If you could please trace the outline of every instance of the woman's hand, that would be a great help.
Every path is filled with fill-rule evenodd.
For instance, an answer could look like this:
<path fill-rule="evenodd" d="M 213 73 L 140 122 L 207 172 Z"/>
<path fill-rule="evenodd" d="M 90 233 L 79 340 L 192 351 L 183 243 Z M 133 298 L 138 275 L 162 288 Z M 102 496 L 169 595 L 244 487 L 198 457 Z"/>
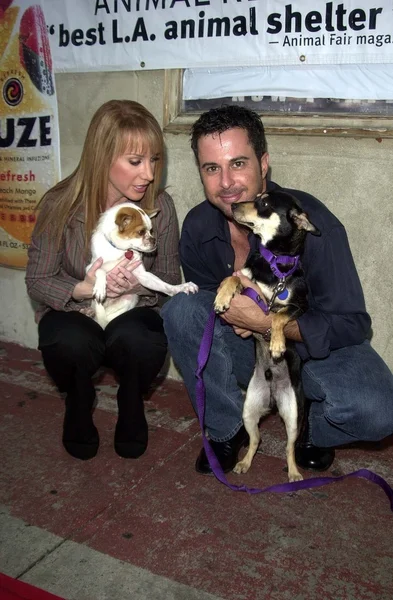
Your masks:
<path fill-rule="evenodd" d="M 126 293 L 136 293 L 136 290 L 141 287 L 139 281 L 133 273 L 134 270 L 141 265 L 141 261 L 136 261 L 130 262 L 130 259 L 124 258 L 117 266 L 107 273 L 106 281 L 107 291 L 107 298 L 116 298 Z"/>
<path fill-rule="evenodd" d="M 135 291 L 140 285 L 138 281 L 132 272 L 141 264 L 141 261 L 136 261 L 131 263 L 129 259 L 125 258 L 107 274 L 106 283 L 107 287 L 106 292 L 107 298 L 115 298 L 127 293 L 135 293 Z M 90 269 L 86 272 L 85 279 L 77 284 L 74 289 L 72 296 L 74 300 L 78 301 L 93 298 L 93 291 L 96 279 L 96 273 L 103 263 L 103 258 L 98 258 L 92 265 Z"/>
<path fill-rule="evenodd" d="M 102 258 L 98 258 L 92 265 L 90 269 L 86 273 L 84 280 L 78 283 L 74 288 L 72 296 L 74 300 L 79 301 L 91 298 L 93 297 L 93 290 L 96 278 L 96 271 L 102 266 L 103 260 Z"/>

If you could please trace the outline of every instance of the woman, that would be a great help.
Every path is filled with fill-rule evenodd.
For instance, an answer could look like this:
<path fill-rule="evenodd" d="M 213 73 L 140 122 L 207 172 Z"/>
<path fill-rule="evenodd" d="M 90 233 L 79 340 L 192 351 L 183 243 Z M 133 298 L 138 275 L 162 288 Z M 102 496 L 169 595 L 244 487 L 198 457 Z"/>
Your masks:
<path fill-rule="evenodd" d="M 156 294 L 140 286 L 132 272 L 129 262 L 126 258 L 107 275 L 107 295 L 112 298 L 131 291 L 141 296 L 137 307 L 117 317 L 103 330 L 89 315 L 96 271 L 102 263 L 101 259 L 96 260 L 86 274 L 85 270 L 90 261 L 90 238 L 101 213 L 112 206 L 129 200 L 140 204 L 141 208 L 160 208 L 160 213 L 153 219 L 157 246 L 156 255 L 143 258 L 144 266 L 168 283 L 178 284 L 181 280 L 178 253 L 178 222 L 171 196 L 158 190 L 162 173 L 164 148 L 162 132 L 155 118 L 141 104 L 126 100 L 112 100 L 100 107 L 93 117 L 87 133 L 80 162 L 75 171 L 45 194 L 39 205 L 40 213 L 32 238 L 26 275 L 27 290 L 31 298 L 38 303 L 36 318 L 39 324 L 39 346 L 46 369 L 60 390 L 66 393 L 63 444 L 66 450 L 74 457 L 86 460 L 95 456 L 99 446 L 99 435 L 91 417 L 96 392 L 91 378 L 102 364 L 113 368 L 119 380 L 117 396 L 118 414 L 114 443 L 117 454 L 125 458 L 138 458 L 146 451 L 148 440 L 148 429 L 143 406 L 143 395 L 163 365 L 167 350 L 167 343 L 158 309 L 159 299 Z"/>

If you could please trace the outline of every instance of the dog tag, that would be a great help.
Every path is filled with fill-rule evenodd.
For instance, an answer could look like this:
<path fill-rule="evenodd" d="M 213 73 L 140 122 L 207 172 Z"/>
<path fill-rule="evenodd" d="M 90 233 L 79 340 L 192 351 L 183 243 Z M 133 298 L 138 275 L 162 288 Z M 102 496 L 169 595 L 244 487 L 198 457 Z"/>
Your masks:
<path fill-rule="evenodd" d="M 133 251 L 129 250 L 125 252 L 125 258 L 129 259 L 130 261 L 133 257 Z"/>
<path fill-rule="evenodd" d="M 287 289 L 284 290 L 284 291 L 277 295 L 277 296 L 280 300 L 284 300 L 287 299 L 287 298 L 289 294 Z"/>

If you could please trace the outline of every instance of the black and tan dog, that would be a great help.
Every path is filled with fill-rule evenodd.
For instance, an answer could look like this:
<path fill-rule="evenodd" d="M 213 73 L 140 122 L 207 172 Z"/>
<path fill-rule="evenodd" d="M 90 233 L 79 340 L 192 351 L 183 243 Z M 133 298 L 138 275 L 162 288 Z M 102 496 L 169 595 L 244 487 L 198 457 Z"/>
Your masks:
<path fill-rule="evenodd" d="M 248 258 L 242 273 L 258 285 L 266 302 L 259 298 L 255 298 L 264 310 L 272 312 L 272 320 L 270 346 L 261 334 L 254 333 L 256 344 L 256 364 L 247 392 L 243 410 L 243 423 L 250 437 L 249 449 L 244 459 L 235 466 L 234 472 L 247 473 L 260 441 L 259 421 L 276 405 L 286 427 L 287 439 L 286 451 L 289 481 L 301 480 L 302 477 L 297 468 L 294 456 L 295 443 L 302 425 L 304 410 L 304 397 L 301 382 L 301 362 L 292 342 L 286 343 L 284 328 L 289 321 L 298 318 L 307 308 L 307 289 L 299 259 L 302 253 L 307 232 L 320 236 L 319 230 L 312 224 L 293 196 L 285 192 L 278 190 L 258 196 L 254 201 L 232 204 L 233 217 L 238 223 L 248 227 L 262 239 L 261 249 Z M 214 305 L 215 313 L 222 313 L 227 310 L 234 295 L 244 291 L 239 277 L 233 276 L 225 279 L 219 289 Z"/>

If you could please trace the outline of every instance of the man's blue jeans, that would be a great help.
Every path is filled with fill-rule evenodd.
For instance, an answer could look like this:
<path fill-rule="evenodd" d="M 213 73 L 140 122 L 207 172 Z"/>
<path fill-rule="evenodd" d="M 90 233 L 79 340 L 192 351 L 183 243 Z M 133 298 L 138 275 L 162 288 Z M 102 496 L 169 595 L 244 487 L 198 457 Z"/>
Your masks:
<path fill-rule="evenodd" d="M 323 447 L 336 446 L 359 441 L 378 441 L 393 433 L 393 374 L 367 341 L 362 344 L 332 351 L 326 359 L 304 362 L 302 375 L 305 396 L 312 400 L 309 421 L 311 442 L 317 446 Z M 244 339 L 236 335 L 231 327 L 217 318 L 210 356 L 204 372 L 204 380 L 206 391 L 206 403 L 205 424 L 210 437 L 217 441 L 225 441 L 233 437 L 242 425 L 242 410 L 244 398 L 241 388 L 247 388 L 254 368 L 254 341 L 252 337 Z M 196 411 L 195 396 L 197 357 L 204 329 L 212 308 L 215 293 L 201 290 L 195 295 L 178 294 L 166 302 L 161 311 L 170 352 L 183 378 L 193 405 Z"/>

